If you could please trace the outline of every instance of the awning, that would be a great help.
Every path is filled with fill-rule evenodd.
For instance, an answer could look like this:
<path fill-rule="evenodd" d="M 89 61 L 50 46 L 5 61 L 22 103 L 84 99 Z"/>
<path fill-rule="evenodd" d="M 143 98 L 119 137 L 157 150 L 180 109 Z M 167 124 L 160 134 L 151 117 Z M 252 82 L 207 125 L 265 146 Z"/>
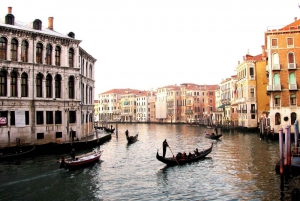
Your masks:
<path fill-rule="evenodd" d="M 224 104 L 218 107 L 219 108 L 225 108 L 225 105 Z"/>

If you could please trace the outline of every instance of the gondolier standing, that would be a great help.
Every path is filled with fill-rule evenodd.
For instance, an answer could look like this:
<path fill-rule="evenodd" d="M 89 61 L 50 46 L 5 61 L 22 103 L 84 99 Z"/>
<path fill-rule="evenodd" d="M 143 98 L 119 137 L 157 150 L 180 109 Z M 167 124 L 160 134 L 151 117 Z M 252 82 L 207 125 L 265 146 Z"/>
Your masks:
<path fill-rule="evenodd" d="M 165 158 L 166 150 L 167 147 L 169 147 L 168 142 L 167 144 L 166 138 L 163 142 L 163 158 Z"/>

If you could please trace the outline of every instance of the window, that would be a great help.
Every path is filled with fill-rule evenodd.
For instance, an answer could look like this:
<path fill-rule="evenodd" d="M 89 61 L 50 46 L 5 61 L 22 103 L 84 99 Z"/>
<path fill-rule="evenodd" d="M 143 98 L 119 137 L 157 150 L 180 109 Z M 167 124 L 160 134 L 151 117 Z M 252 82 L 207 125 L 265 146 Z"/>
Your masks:
<path fill-rule="evenodd" d="M 21 52 L 21 58 L 22 62 L 28 62 L 28 42 L 24 40 L 22 41 Z"/>
<path fill-rule="evenodd" d="M 53 111 L 46 111 L 46 124 L 53 124 Z"/>
<path fill-rule="evenodd" d="M 275 38 L 271 39 L 271 44 L 272 48 L 277 48 L 278 47 L 278 43 L 277 39 L 273 39 Z"/>
<path fill-rule="evenodd" d="M 280 96 L 279 95 L 275 95 L 274 99 L 275 105 L 276 106 L 280 106 Z"/>
<path fill-rule="evenodd" d="M 44 123 L 43 118 L 43 111 L 37 111 L 36 114 L 36 124 L 39 125 L 43 124 Z"/>
<path fill-rule="evenodd" d="M 250 79 L 254 79 L 254 68 L 252 67 L 249 68 Z"/>
<path fill-rule="evenodd" d="M 291 115 L 291 124 L 293 125 L 295 122 L 297 118 L 297 114 L 294 112 L 292 112 Z"/>
<path fill-rule="evenodd" d="M 55 78 L 55 98 L 61 98 L 61 76 L 60 75 L 56 75 Z"/>
<path fill-rule="evenodd" d="M 293 93 L 290 97 L 290 105 L 296 105 L 296 95 L 294 94 Z"/>
<path fill-rule="evenodd" d="M 47 44 L 46 49 L 46 64 L 51 65 L 52 63 L 52 46 L 49 44 Z"/>
<path fill-rule="evenodd" d="M 293 38 L 287 38 L 287 47 L 293 47 L 294 45 L 294 43 Z"/>
<path fill-rule="evenodd" d="M 11 97 L 17 97 L 18 93 L 17 95 L 17 74 L 16 72 L 12 72 L 11 75 L 11 83 L 10 87 L 11 95 L 10 93 Z"/>
<path fill-rule="evenodd" d="M 55 124 L 62 124 L 62 112 L 60 111 L 55 111 Z"/>
<path fill-rule="evenodd" d="M 69 123 L 76 123 L 76 111 L 69 111 Z"/>
<path fill-rule="evenodd" d="M 61 48 L 58 46 L 56 46 L 55 51 L 55 64 L 56 66 L 60 66 L 60 62 Z"/>
<path fill-rule="evenodd" d="M 48 74 L 46 78 L 46 98 L 51 98 L 52 96 L 52 78 L 50 74 Z"/>
<path fill-rule="evenodd" d="M 62 132 L 56 132 L 56 140 L 58 138 L 62 138 Z"/>
<path fill-rule="evenodd" d="M 72 76 L 70 77 L 69 78 L 69 84 L 68 82 L 69 90 L 69 97 L 70 99 L 74 99 L 74 77 Z"/>
<path fill-rule="evenodd" d="M 71 47 L 69 50 L 69 67 L 74 67 L 74 51 Z"/>
<path fill-rule="evenodd" d="M 7 84 L 6 72 L 4 71 L 0 71 L 0 96 L 5 96 L 7 95 L 7 91 L 6 86 L 7 85 L 6 82 Z"/>
<path fill-rule="evenodd" d="M 36 63 L 42 64 L 42 60 L 43 46 L 41 43 L 37 43 L 36 48 Z"/>
<path fill-rule="evenodd" d="M 275 116 L 275 125 L 280 125 L 281 124 L 281 120 L 280 113 L 276 113 Z"/>
<path fill-rule="evenodd" d="M 6 38 L 2 38 L 4 37 L 0 38 L 0 59 L 5 60 L 6 60 L 6 56 L 7 42 Z"/>
<path fill-rule="evenodd" d="M 10 55 L 11 57 L 11 61 L 17 61 L 18 57 L 17 59 L 18 51 L 18 41 L 16 39 L 12 39 L 11 42 L 11 55 Z"/>
<path fill-rule="evenodd" d="M 15 125 L 15 111 L 10 111 L 10 125 Z"/>
<path fill-rule="evenodd" d="M 25 111 L 25 124 L 28 125 L 29 125 L 29 111 Z"/>
<path fill-rule="evenodd" d="M 42 76 L 39 72 L 39 74 L 37 74 L 36 79 L 36 97 L 42 97 Z"/>
<path fill-rule="evenodd" d="M 21 78 L 21 97 L 27 97 L 28 95 L 28 75 L 26 73 L 22 73 Z"/>
<path fill-rule="evenodd" d="M 254 95 L 255 91 L 254 93 L 254 88 L 250 88 L 250 95 L 251 99 L 254 99 L 255 95 L 254 97 L 255 93 Z"/>
<path fill-rule="evenodd" d="M 280 77 L 278 73 L 274 74 L 274 83 L 275 87 L 278 86 L 280 86 Z"/>
<path fill-rule="evenodd" d="M 42 28 L 42 21 L 38 19 L 37 19 L 35 20 L 34 20 L 33 24 L 33 28 L 37 30 L 41 30 Z"/>
<path fill-rule="evenodd" d="M 273 53 L 272 56 L 272 69 L 275 70 L 280 70 L 279 55 L 278 53 Z"/>
<path fill-rule="evenodd" d="M 37 139 L 44 139 L 44 133 L 37 133 Z"/>

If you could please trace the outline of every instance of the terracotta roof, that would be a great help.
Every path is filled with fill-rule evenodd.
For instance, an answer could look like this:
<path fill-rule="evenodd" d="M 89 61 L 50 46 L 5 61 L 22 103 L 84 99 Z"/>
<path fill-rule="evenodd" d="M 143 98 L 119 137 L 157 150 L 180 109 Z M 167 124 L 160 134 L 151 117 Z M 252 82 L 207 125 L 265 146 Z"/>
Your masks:
<path fill-rule="evenodd" d="M 299 25 L 300 27 L 300 20 L 297 20 L 288 25 L 278 30 L 291 30 L 291 27 L 296 27 L 297 30 Z"/>

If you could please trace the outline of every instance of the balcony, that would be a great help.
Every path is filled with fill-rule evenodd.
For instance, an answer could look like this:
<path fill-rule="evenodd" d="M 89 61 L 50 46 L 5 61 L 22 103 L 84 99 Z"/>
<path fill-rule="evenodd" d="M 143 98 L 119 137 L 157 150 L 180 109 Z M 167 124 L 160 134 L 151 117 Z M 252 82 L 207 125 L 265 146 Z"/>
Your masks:
<path fill-rule="evenodd" d="M 288 65 L 288 69 L 296 69 L 296 64 L 294 63 L 289 63 Z"/>
<path fill-rule="evenodd" d="M 289 90 L 297 90 L 297 84 L 289 84 Z"/>
<path fill-rule="evenodd" d="M 271 85 L 267 85 L 267 91 L 273 91 L 273 86 Z"/>
<path fill-rule="evenodd" d="M 281 85 L 279 84 L 275 85 L 273 85 L 273 91 L 281 91 Z"/>
<path fill-rule="evenodd" d="M 280 64 L 273 64 L 272 66 L 272 70 L 280 70 Z"/>

